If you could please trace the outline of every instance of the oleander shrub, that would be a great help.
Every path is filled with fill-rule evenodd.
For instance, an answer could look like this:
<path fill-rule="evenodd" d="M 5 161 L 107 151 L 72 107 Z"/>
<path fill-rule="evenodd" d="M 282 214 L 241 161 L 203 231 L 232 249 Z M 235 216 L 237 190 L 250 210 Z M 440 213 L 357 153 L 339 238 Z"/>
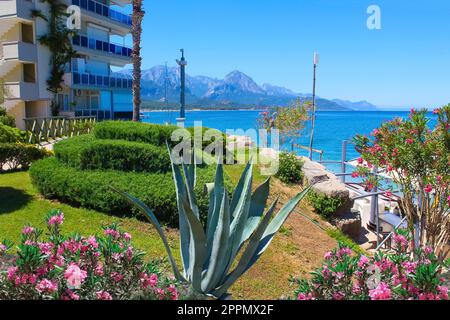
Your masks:
<path fill-rule="evenodd" d="M 167 224 L 176 225 L 178 218 L 175 190 L 171 173 L 145 173 L 123 172 L 115 170 L 79 170 L 64 164 L 53 157 L 34 162 L 30 169 L 30 175 L 33 183 L 42 195 L 48 198 L 54 198 L 67 203 L 97 210 L 108 213 L 122 215 L 140 215 L 139 211 L 131 206 L 124 198 L 112 190 L 111 185 L 138 198 L 154 211 L 159 220 Z M 214 181 L 214 170 L 213 166 L 199 168 L 197 172 L 197 186 L 195 190 L 197 195 L 200 211 L 203 219 L 207 218 L 208 198 L 203 191 L 203 186 L 207 183 Z M 231 188 L 231 183 L 227 179 L 227 186 Z"/>
<path fill-rule="evenodd" d="M 281 152 L 279 155 L 279 168 L 277 174 L 276 172 L 276 177 L 280 179 L 283 183 L 300 183 L 303 179 L 303 173 L 302 171 L 303 161 L 298 158 L 295 154 L 287 152 Z"/>
<path fill-rule="evenodd" d="M 116 140 L 96 139 L 91 135 L 83 135 L 59 142 L 54 147 L 56 157 L 62 162 L 72 167 L 83 170 L 107 169 L 125 171 L 160 173 L 171 171 L 170 159 L 166 147 L 160 147 L 145 143 Z"/>
<path fill-rule="evenodd" d="M 342 205 L 342 200 L 339 198 L 330 197 L 318 192 L 311 190 L 308 195 L 307 198 L 308 203 L 313 207 L 316 213 L 317 213 L 326 219 L 330 220 Z"/>
<path fill-rule="evenodd" d="M 45 149 L 41 149 L 33 145 L 21 143 L 0 143 L 0 173 L 5 165 L 11 170 L 24 169 L 28 169 L 31 163 L 35 161 L 51 155 L 51 153 Z"/>
<path fill-rule="evenodd" d="M 7 143 L 24 142 L 25 138 L 25 133 L 16 128 L 0 123 L 0 143 Z"/>
<path fill-rule="evenodd" d="M 131 240 L 131 235 L 119 229 L 116 224 L 105 226 L 101 235 L 85 237 L 77 234 L 73 234 L 67 237 L 62 234 L 61 230 L 64 219 L 63 213 L 58 210 L 52 210 L 45 218 L 48 236 L 44 237 L 43 231 L 30 225 L 26 225 L 22 231 L 21 240 L 12 256 L 12 266 L 5 272 L 0 272 L 0 300 L 127 300 L 132 299 L 177 300 L 179 295 L 177 282 L 159 272 L 158 264 L 152 261 L 144 261 L 144 252 L 133 247 Z M 0 245 L 0 258 L 8 253 L 13 245 L 11 241 L 4 240 Z"/>
<path fill-rule="evenodd" d="M 323 265 L 311 273 L 311 277 L 307 279 L 303 278 L 293 279 L 296 289 L 293 293 L 298 300 L 448 300 L 448 286 L 445 282 L 444 275 L 449 266 L 447 262 L 442 262 L 433 252 L 432 247 L 419 248 L 415 250 L 413 255 L 408 249 L 411 238 L 405 230 L 400 230 L 393 237 L 394 248 L 388 253 L 377 252 L 374 257 L 368 257 L 364 255 L 356 255 L 349 248 L 339 244 L 338 249 L 325 253 Z"/>

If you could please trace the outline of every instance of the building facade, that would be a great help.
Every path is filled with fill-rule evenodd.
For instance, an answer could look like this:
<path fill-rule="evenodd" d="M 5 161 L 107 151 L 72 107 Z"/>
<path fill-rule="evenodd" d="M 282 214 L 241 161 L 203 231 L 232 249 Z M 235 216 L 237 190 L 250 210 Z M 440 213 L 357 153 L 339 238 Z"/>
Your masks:
<path fill-rule="evenodd" d="M 119 9 L 130 4 L 130 0 L 60 0 L 68 6 L 75 5 L 80 8 L 81 25 L 71 39 L 73 47 L 80 57 L 75 58 L 67 65 L 62 85 L 63 89 L 58 92 L 56 99 L 60 106 L 60 116 L 95 116 L 100 119 L 129 118 L 132 112 L 132 80 L 111 70 L 115 68 L 121 68 L 131 63 L 131 48 L 124 45 L 125 37 L 131 32 L 131 17 Z M 32 10 L 38 10 L 48 15 L 48 4 L 39 0 L 0 0 L 0 76 L 3 80 L 7 94 L 5 104 L 8 113 L 14 115 L 19 128 L 24 129 L 24 118 L 51 116 L 50 103 L 54 96 L 47 88 L 47 80 L 50 74 L 50 61 L 51 53 L 47 47 L 39 43 L 39 37 L 48 32 L 48 23 L 42 19 L 32 17 Z M 123 43 L 117 45 L 118 40 Z"/>

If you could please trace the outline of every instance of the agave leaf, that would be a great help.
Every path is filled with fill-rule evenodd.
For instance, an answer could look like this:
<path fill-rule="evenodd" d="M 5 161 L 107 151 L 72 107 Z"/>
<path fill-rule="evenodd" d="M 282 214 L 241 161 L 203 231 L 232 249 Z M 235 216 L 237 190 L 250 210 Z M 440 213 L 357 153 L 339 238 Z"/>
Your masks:
<path fill-rule="evenodd" d="M 180 252 L 181 254 L 184 272 L 184 276 L 187 277 L 188 271 L 190 266 L 189 253 L 190 239 L 191 239 L 189 227 L 184 214 L 181 213 L 184 209 L 182 203 L 187 197 L 182 175 L 179 167 L 174 163 L 169 146 L 166 142 L 171 162 L 172 171 L 173 177 L 175 184 L 176 193 L 179 216 L 180 245 Z"/>
<path fill-rule="evenodd" d="M 210 192 L 210 198 L 208 215 L 206 231 L 207 235 L 208 251 L 209 254 L 211 250 L 211 246 L 212 242 L 219 218 L 221 205 L 221 202 L 223 198 L 223 193 L 226 192 L 224 185 L 223 170 L 223 166 L 220 155 L 217 164 L 216 170 L 214 186 Z"/>
<path fill-rule="evenodd" d="M 243 233 L 239 245 L 241 248 L 245 241 L 248 240 L 257 227 L 260 221 L 265 209 L 267 204 L 267 200 L 269 196 L 270 188 L 270 177 L 256 189 L 252 195 L 249 213 Z"/>
<path fill-rule="evenodd" d="M 233 215 L 232 218 L 234 218 L 237 205 L 238 205 L 240 198 L 241 200 L 241 195 L 243 191 L 245 183 L 246 178 L 250 170 L 250 175 L 252 172 L 252 161 L 250 160 L 247 164 L 243 172 L 235 189 L 233 193 L 231 202 L 230 206 L 230 210 Z"/>
<path fill-rule="evenodd" d="M 186 281 L 184 277 L 180 273 L 172 254 L 171 250 L 166 237 L 162 228 L 157 219 L 151 210 L 151 209 L 146 206 L 143 202 L 136 198 L 124 192 L 113 187 L 111 187 L 113 191 L 117 192 L 119 194 L 125 198 L 129 203 L 136 207 L 140 209 L 140 210 L 148 219 L 155 227 L 163 243 L 167 253 L 175 276 L 177 280 L 182 281 Z"/>
<path fill-rule="evenodd" d="M 254 233 L 250 236 L 248 245 L 245 249 L 237 266 L 225 279 L 222 286 L 214 294 L 218 297 L 224 295 L 234 282 L 247 270 L 251 260 L 257 250 L 264 233 L 266 230 L 278 202 L 278 197 L 272 204 L 268 210 L 265 216 L 260 220 Z"/>
<path fill-rule="evenodd" d="M 207 251 L 210 258 L 206 273 L 203 278 L 202 285 L 203 292 L 210 292 L 221 279 L 227 262 L 226 260 L 229 254 L 231 247 L 228 243 L 229 239 L 230 225 L 231 213 L 230 215 L 228 193 L 224 191 L 218 222 L 213 237 L 211 252 Z"/>
<path fill-rule="evenodd" d="M 267 248 L 271 242 L 274 236 L 298 204 L 305 196 L 310 190 L 311 186 L 307 186 L 302 192 L 298 193 L 295 197 L 290 200 L 282 207 L 278 213 L 272 220 L 266 230 L 259 244 L 256 252 L 246 269 L 247 270 L 257 261 L 262 254 Z"/>
<path fill-rule="evenodd" d="M 232 247 L 231 252 L 226 270 L 227 273 L 240 247 L 240 242 L 245 226 L 248 216 L 250 205 L 251 198 L 252 174 L 252 165 L 250 161 L 249 163 L 248 170 L 244 171 L 243 176 L 244 176 L 243 183 L 242 192 L 238 195 L 240 196 L 239 200 L 236 205 L 234 214 L 234 218 L 231 224 L 230 238 L 230 242 Z"/>
<path fill-rule="evenodd" d="M 189 205 L 188 201 L 186 199 L 182 202 L 184 210 L 181 214 L 185 215 L 187 222 L 188 222 L 191 236 L 191 240 L 189 249 L 190 259 L 192 263 L 189 270 L 189 277 L 192 283 L 192 287 L 199 292 L 202 292 L 201 284 L 202 278 L 203 267 L 206 257 L 206 237 L 201 223 L 194 213 Z"/>
<path fill-rule="evenodd" d="M 184 174 L 185 176 L 185 184 L 187 192 L 190 207 L 198 219 L 199 219 L 200 215 L 194 190 L 194 182 L 193 180 L 195 175 L 190 167 L 183 163 L 182 165 Z"/>

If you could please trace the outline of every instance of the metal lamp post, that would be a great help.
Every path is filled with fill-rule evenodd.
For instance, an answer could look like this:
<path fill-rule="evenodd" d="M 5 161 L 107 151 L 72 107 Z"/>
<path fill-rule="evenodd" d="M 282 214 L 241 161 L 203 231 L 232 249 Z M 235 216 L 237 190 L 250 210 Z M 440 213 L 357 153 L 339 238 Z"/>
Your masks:
<path fill-rule="evenodd" d="M 187 64 L 187 61 L 185 60 L 184 53 L 184 49 L 180 49 L 180 51 L 182 55 L 180 60 L 176 60 L 177 63 L 180 67 L 180 117 L 176 119 L 178 127 L 184 127 L 185 117 L 185 68 Z"/>
<path fill-rule="evenodd" d="M 316 108 L 315 101 L 316 81 L 316 72 L 317 66 L 319 62 L 319 57 L 318 53 L 314 53 L 313 64 L 314 64 L 313 69 L 313 83 L 312 104 L 312 112 L 311 127 L 311 131 L 309 149 L 309 159 L 312 160 L 313 149 L 314 130 L 315 126 Z"/>

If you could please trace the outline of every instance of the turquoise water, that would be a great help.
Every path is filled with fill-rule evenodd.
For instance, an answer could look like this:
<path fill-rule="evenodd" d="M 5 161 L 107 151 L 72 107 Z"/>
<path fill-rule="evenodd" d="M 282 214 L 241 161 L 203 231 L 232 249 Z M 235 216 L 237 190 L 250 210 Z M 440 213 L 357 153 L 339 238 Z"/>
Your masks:
<path fill-rule="evenodd" d="M 324 159 L 329 160 L 341 160 L 342 140 L 350 140 L 357 134 L 368 134 L 382 123 L 397 117 L 407 118 L 409 112 L 388 111 L 372 112 L 324 112 L 317 112 L 316 121 L 315 138 L 313 147 L 316 149 L 324 150 Z M 218 129 L 225 132 L 228 129 L 236 129 L 240 128 L 246 130 L 252 128 L 256 128 L 257 121 L 256 120 L 261 111 L 253 110 L 245 111 L 235 110 L 225 111 L 221 110 L 219 111 L 188 111 L 186 114 L 186 126 L 192 126 L 195 121 L 202 121 L 204 126 Z M 161 112 L 150 112 L 146 113 L 146 118 L 142 121 L 154 123 L 162 123 L 169 122 L 175 125 L 178 112 L 171 112 L 163 111 Z M 302 136 L 299 140 L 299 144 L 304 145 L 309 145 L 309 132 L 310 126 L 308 125 L 305 129 Z M 352 159 L 358 156 L 352 145 L 348 145 L 347 159 Z M 298 151 L 299 154 L 306 155 L 306 151 Z M 430 113 L 430 117 L 435 121 L 435 116 Z"/>

